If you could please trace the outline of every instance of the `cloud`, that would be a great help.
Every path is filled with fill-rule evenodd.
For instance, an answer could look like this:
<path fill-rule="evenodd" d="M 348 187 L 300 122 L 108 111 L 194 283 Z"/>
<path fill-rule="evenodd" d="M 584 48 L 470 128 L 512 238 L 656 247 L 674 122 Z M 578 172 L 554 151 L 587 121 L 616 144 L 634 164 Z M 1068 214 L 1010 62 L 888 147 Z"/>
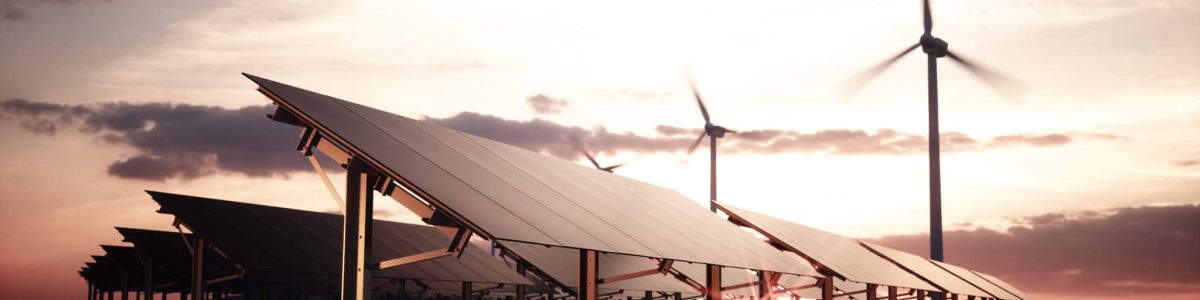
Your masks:
<path fill-rule="evenodd" d="M 568 104 L 564 99 L 553 98 L 543 94 L 538 94 L 536 95 L 530 96 L 525 100 L 535 112 L 541 114 L 553 114 L 561 112 Z"/>
<path fill-rule="evenodd" d="M 1200 204 L 1136 207 L 1069 213 L 1052 213 L 1015 219 L 1016 225 L 1002 232 L 988 229 L 957 230 L 944 232 L 946 260 L 954 264 L 994 274 L 1028 292 L 1109 295 L 1121 295 L 1200 292 Z M 872 241 L 915 254 L 928 253 L 928 234 L 888 236 Z"/>
<path fill-rule="evenodd" d="M 470 112 L 464 112 L 453 116 L 444 118 L 425 117 L 426 121 L 510 144 L 572 160 L 582 157 L 564 141 L 571 135 L 577 136 L 589 144 L 587 148 L 600 153 L 634 152 L 643 153 L 667 153 L 684 151 L 694 140 L 701 130 L 664 125 L 655 126 L 657 136 L 646 136 L 629 133 L 612 133 L 600 127 L 590 130 L 579 127 L 566 126 L 542 119 L 534 119 L 527 121 L 511 120 L 489 115 Z M 735 135 L 727 135 L 720 143 L 722 153 L 737 154 L 811 153 L 816 152 L 844 155 L 925 153 L 929 143 L 924 136 L 904 133 L 889 129 L 882 129 L 872 132 L 848 129 L 836 129 L 807 132 L 787 130 L 766 129 L 742 131 Z M 962 133 L 942 133 L 941 148 L 944 152 L 963 151 L 1020 146 L 1044 147 L 1065 145 L 1075 140 L 1066 134 L 1022 134 L 998 136 L 986 141 L 981 141 Z"/>
<path fill-rule="evenodd" d="M 20 21 L 28 19 L 28 14 L 23 8 L 16 6 L 11 3 L 0 4 L 0 19 L 12 21 Z"/>
<path fill-rule="evenodd" d="M 1197 166 L 1200 165 L 1200 160 L 1194 159 L 1182 159 L 1180 160 L 1176 160 L 1171 162 L 1172 166 L 1184 168 Z"/>
<path fill-rule="evenodd" d="M 301 157 L 290 149 L 296 142 L 296 130 L 289 126 L 267 121 L 265 116 L 275 110 L 272 105 L 251 106 L 235 109 L 184 104 L 152 103 L 135 104 L 122 102 L 105 103 L 94 105 L 66 105 L 27 101 L 23 99 L 11 99 L 0 103 L 0 114 L 15 119 L 22 128 L 38 134 L 55 134 L 72 125 L 81 133 L 97 136 L 103 143 L 128 146 L 134 149 L 132 156 L 112 163 L 107 170 L 108 174 L 121 178 L 160 181 L 171 179 L 190 179 L 221 173 L 234 173 L 254 177 L 284 176 L 289 173 L 310 170 Z"/>
<path fill-rule="evenodd" d="M 308 172 L 308 165 L 290 150 L 296 141 L 294 128 L 265 121 L 264 116 L 274 110 L 272 105 L 250 106 L 237 109 L 184 104 L 111 102 L 89 105 L 67 105 L 15 99 L 0 102 L 0 117 L 14 120 L 21 127 L 33 133 L 51 135 L 73 126 L 80 132 L 96 136 L 105 143 L 133 147 L 132 156 L 113 162 L 107 170 L 110 175 L 122 178 L 150 180 L 189 179 L 224 173 L 232 173 L 255 177 L 284 176 L 293 172 Z M 612 154 L 620 152 L 651 153 L 675 153 L 684 151 L 695 139 L 701 130 L 661 125 L 656 127 L 657 135 L 609 132 L 603 126 L 590 129 L 563 125 L 542 119 L 514 120 L 471 112 L 464 112 L 443 118 L 424 117 L 426 121 L 569 160 L 577 160 L 583 158 L 567 141 L 570 136 L 577 136 L 598 154 Z M 720 142 L 724 154 L 826 153 L 841 155 L 925 153 L 928 141 L 922 136 L 882 129 L 871 132 L 861 130 L 835 129 L 812 132 L 768 129 L 744 131 L 727 137 Z M 1071 142 L 1072 138 L 1063 134 L 1023 134 L 999 136 L 984 142 L 962 133 L 946 133 L 941 136 L 943 152 L 963 151 L 1023 145 L 1037 147 L 1060 146 Z"/>

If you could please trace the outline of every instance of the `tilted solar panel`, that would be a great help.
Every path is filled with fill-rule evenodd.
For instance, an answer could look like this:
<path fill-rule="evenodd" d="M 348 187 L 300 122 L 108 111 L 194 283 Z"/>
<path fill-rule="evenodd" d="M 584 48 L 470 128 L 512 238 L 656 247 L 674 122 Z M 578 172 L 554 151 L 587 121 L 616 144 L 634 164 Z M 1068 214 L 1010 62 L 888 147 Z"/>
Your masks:
<path fill-rule="evenodd" d="M 1031 300 L 1033 299 L 1022 291 L 998 278 L 994 276 L 981 272 L 976 271 L 972 271 L 972 272 L 990 282 L 1000 287 L 1011 294 L 1016 296 L 1024 300 Z"/>
<path fill-rule="evenodd" d="M 968 282 L 999 299 L 1006 300 L 1010 299 L 1021 300 L 1019 297 L 1006 291 L 1002 288 L 979 276 L 967 269 L 954 265 L 942 262 L 932 261 L 932 262 L 962 279 Z"/>
<path fill-rule="evenodd" d="M 436 207 L 462 219 L 479 234 L 495 239 L 608 252 L 810 276 L 820 276 L 810 266 L 799 264 L 779 251 L 762 243 L 699 206 L 678 192 L 486 139 L 400 116 L 247 74 L 283 108 L 301 120 L 319 129 L 323 137 L 337 143 L 387 176 L 401 181 Z"/>
<path fill-rule="evenodd" d="M 578 251 L 560 247 L 549 247 L 544 245 L 505 241 L 499 244 L 528 261 L 564 285 L 571 287 L 578 287 L 579 276 Z M 699 293 L 694 289 L 668 275 L 654 274 L 647 276 L 600 285 L 605 290 L 614 290 L 618 289 L 644 291 L 680 292 L 686 295 L 694 295 Z M 648 258 L 616 254 L 605 254 L 599 256 L 599 277 L 602 278 L 656 268 L 657 264 Z"/>
<path fill-rule="evenodd" d="M 752 226 L 762 229 L 769 238 L 775 239 L 795 249 L 803 255 L 809 257 L 851 281 L 925 290 L 939 290 L 922 280 L 859 245 L 855 240 L 817 229 L 726 204 L 719 204 L 720 208 L 727 212 L 731 217 L 742 220 Z"/>
<path fill-rule="evenodd" d="M 904 267 L 933 284 L 948 292 L 961 295 L 985 297 L 994 297 L 989 294 L 973 286 L 969 283 L 946 271 L 925 258 L 876 244 L 865 242 L 861 242 L 864 246 L 878 253 L 882 256 Z"/>
<path fill-rule="evenodd" d="M 250 271 L 288 274 L 337 275 L 340 258 L 341 216 L 337 215 L 156 192 L 147 192 L 163 207 L 162 211 L 176 216 L 199 236 L 209 240 Z M 502 262 L 472 245 L 459 257 L 445 257 L 372 272 L 372 276 L 424 280 L 519 284 L 532 284 Z M 404 256 L 447 247 L 451 240 L 431 226 L 400 223 L 376 220 L 374 224 L 373 259 L 377 260 Z"/>

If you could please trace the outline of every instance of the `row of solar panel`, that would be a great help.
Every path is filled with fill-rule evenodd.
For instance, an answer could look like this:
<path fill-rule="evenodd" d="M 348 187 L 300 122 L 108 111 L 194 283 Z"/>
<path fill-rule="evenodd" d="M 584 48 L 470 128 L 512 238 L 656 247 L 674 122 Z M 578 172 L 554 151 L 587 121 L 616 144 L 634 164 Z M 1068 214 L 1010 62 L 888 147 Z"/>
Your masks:
<path fill-rule="evenodd" d="M 987 298 L 1027 299 L 1020 291 L 980 273 L 955 273 L 959 268 L 914 257 L 889 258 L 890 250 L 874 245 L 863 245 L 844 237 L 808 230 L 789 235 L 793 224 L 723 208 L 740 225 L 749 225 L 772 237 L 772 242 L 812 262 L 799 265 L 793 258 L 741 231 L 738 227 L 701 208 L 676 191 L 589 168 L 557 158 L 342 100 L 263 78 L 246 74 L 280 109 L 288 123 L 316 130 L 321 137 L 346 153 L 335 157 L 352 157 L 410 191 L 433 209 L 444 213 L 482 237 L 501 243 L 527 243 L 567 249 L 587 249 L 608 253 L 789 274 L 788 278 L 809 278 L 830 275 L 850 281 Z M 543 253 L 523 258 L 535 261 L 550 254 Z M 688 263 L 676 269 L 688 269 Z"/>

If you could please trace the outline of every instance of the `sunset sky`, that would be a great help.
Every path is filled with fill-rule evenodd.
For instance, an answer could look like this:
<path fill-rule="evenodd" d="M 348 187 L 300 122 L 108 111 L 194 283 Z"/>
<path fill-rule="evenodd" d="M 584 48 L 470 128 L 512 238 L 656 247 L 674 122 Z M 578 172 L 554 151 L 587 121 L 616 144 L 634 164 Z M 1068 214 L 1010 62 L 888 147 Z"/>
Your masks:
<path fill-rule="evenodd" d="M 692 73 L 716 123 L 749 134 L 721 139 L 720 201 L 845 235 L 871 239 L 925 256 L 928 227 L 927 119 L 925 57 L 919 52 L 906 56 L 850 100 L 839 100 L 839 86 L 849 78 L 916 42 L 921 33 L 919 1 L 606 1 L 583 4 L 575 1 L 367 1 L 324 3 L 281 1 L 66 1 L 0 0 L 0 273 L 0 299 L 84 298 L 84 281 L 74 272 L 104 244 L 121 243 L 114 226 L 167 229 L 171 222 L 142 190 L 153 190 L 320 211 L 337 210 L 317 175 L 294 149 L 296 130 L 264 118 L 273 108 L 241 71 L 584 163 L 564 137 L 578 134 L 603 164 L 628 163 L 615 173 L 679 190 L 700 205 L 708 199 L 707 145 L 687 159 L 684 151 L 703 123 L 684 78 Z M 1018 101 L 1007 100 L 949 60 L 940 60 L 943 198 L 947 261 L 996 275 L 1042 299 L 1113 299 L 1131 296 L 1165 299 L 1200 298 L 1200 1 L 983 0 L 933 1 L 934 35 L 947 40 L 951 50 L 1026 83 L 1029 94 Z M 411 221 L 399 205 L 385 203 L 377 217 Z"/>

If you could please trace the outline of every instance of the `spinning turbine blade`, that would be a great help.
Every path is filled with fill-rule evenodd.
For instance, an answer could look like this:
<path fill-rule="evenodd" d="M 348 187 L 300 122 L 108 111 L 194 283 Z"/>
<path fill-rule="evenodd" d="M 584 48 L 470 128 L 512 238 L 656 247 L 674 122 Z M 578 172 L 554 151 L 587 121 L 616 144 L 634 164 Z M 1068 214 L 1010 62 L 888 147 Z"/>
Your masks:
<path fill-rule="evenodd" d="M 578 137 L 572 134 L 570 137 L 572 144 L 576 150 L 580 152 L 598 169 L 602 169 L 598 163 L 583 146 L 581 141 L 578 138 Z"/>
<path fill-rule="evenodd" d="M 709 114 L 703 102 L 697 87 L 693 79 L 689 75 L 688 82 L 689 86 L 698 104 L 703 117 L 706 123 L 707 124 L 711 123 Z"/>
<path fill-rule="evenodd" d="M 929 0 L 923 0 L 923 17 L 924 33 L 927 34 L 931 33 L 932 28 L 933 24 L 930 7 Z"/>
<path fill-rule="evenodd" d="M 701 133 L 694 143 L 690 146 L 686 156 L 684 157 L 690 157 L 692 153 L 696 150 L 699 145 L 707 135 L 707 132 L 701 132 Z"/>
<path fill-rule="evenodd" d="M 862 72 L 852 77 L 842 84 L 841 92 L 839 92 L 841 100 L 845 101 L 858 92 L 867 84 L 877 77 L 885 70 L 905 55 L 911 52 L 920 46 L 918 42 L 877 65 Z"/>
<path fill-rule="evenodd" d="M 970 73 L 986 83 L 990 87 L 1007 99 L 1014 102 L 1018 102 L 1022 100 L 1028 92 L 1028 86 L 1024 83 L 1020 81 L 1004 75 L 996 71 L 973 62 L 963 57 L 950 52 L 947 57 L 966 68 Z"/>

